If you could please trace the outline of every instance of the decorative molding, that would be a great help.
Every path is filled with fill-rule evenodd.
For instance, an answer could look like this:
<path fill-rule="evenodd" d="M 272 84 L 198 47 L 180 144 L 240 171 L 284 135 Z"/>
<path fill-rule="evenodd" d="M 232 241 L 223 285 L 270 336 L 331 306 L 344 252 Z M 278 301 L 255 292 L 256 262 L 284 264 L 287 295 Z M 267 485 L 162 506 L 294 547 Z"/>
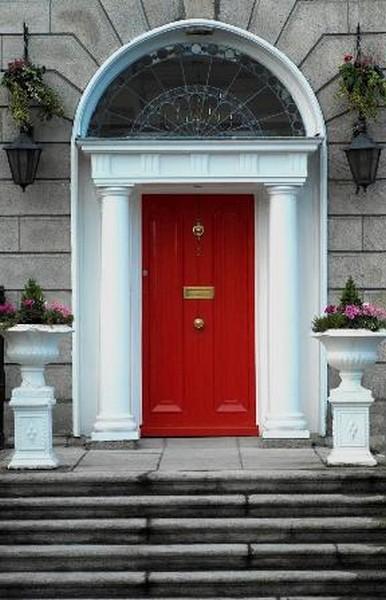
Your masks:
<path fill-rule="evenodd" d="M 235 140 L 209 141 L 145 141 L 128 140 L 115 142 L 100 140 L 96 141 L 86 140 L 78 142 L 84 152 L 91 155 L 92 177 L 96 186 L 120 186 L 149 183 L 154 184 L 162 183 L 229 182 L 301 185 L 305 182 L 308 172 L 308 155 L 316 151 L 321 140 L 308 139 L 292 140 L 260 140 L 244 142 Z"/>

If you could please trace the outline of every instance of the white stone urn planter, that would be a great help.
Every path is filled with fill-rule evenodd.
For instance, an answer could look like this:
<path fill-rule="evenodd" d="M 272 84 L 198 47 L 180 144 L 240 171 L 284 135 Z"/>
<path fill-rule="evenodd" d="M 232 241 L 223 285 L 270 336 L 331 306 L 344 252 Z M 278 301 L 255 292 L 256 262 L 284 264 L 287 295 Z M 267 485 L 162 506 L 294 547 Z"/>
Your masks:
<path fill-rule="evenodd" d="M 331 391 L 329 401 L 332 407 L 333 427 L 333 448 L 327 459 L 328 465 L 350 465 L 373 466 L 377 464 L 369 449 L 369 409 L 374 400 L 370 391 L 361 385 L 361 381 L 364 369 L 376 362 L 378 354 L 378 347 L 381 342 L 386 339 L 386 330 L 380 330 L 375 332 L 365 329 L 330 329 L 322 333 L 316 333 L 312 336 L 322 342 L 326 350 L 327 360 L 330 365 L 339 371 L 341 382 L 339 386 Z"/>
<path fill-rule="evenodd" d="M 53 387 L 46 385 L 44 374 L 45 366 L 59 358 L 59 344 L 63 336 L 72 332 L 71 326 L 63 325 L 20 324 L 10 328 L 4 332 L 6 357 L 9 362 L 20 364 L 22 380 L 21 386 L 13 389 L 10 404 L 14 412 L 15 434 L 15 450 L 8 469 L 50 469 L 58 466 L 58 461 L 53 451 L 52 438 L 52 409 L 56 402 Z"/>

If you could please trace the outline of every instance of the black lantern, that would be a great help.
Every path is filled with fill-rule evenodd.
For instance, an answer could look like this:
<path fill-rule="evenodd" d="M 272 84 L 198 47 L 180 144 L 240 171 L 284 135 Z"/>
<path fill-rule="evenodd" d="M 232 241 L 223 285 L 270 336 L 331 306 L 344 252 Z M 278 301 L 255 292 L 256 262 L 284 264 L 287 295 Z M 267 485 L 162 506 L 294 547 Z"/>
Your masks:
<path fill-rule="evenodd" d="M 361 186 L 365 192 L 367 187 L 375 181 L 379 163 L 381 151 L 381 147 L 367 134 L 367 127 L 365 118 L 360 118 L 354 127 L 354 135 L 351 144 L 345 151 L 353 178 L 357 186 L 357 194 Z"/>
<path fill-rule="evenodd" d="M 7 144 L 4 148 L 6 152 L 13 180 L 16 184 L 21 186 L 24 192 L 26 187 L 34 182 L 42 148 L 40 145 L 36 144 L 29 133 L 21 132 L 14 142 Z"/>

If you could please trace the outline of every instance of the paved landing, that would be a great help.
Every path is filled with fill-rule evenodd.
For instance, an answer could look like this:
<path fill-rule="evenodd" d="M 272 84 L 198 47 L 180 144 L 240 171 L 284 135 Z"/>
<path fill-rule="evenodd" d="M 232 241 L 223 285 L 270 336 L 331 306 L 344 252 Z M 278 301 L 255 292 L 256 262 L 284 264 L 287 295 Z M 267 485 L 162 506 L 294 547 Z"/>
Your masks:
<path fill-rule="evenodd" d="M 72 471 L 80 473 L 105 472 L 131 472 L 136 473 L 154 471 L 199 471 L 256 470 L 260 471 L 291 470 L 327 470 L 325 460 L 329 452 L 328 448 L 320 446 L 312 446 L 300 448 L 263 448 L 258 438 L 234 438 L 170 438 L 166 439 L 150 438 L 140 440 L 135 444 L 135 448 L 117 448 L 113 445 L 109 448 L 88 447 L 87 445 L 56 446 L 55 450 L 60 461 L 61 470 Z M 13 450 L 0 450 L 0 470 L 5 471 Z M 379 462 L 384 464 L 384 457 L 379 455 Z"/>

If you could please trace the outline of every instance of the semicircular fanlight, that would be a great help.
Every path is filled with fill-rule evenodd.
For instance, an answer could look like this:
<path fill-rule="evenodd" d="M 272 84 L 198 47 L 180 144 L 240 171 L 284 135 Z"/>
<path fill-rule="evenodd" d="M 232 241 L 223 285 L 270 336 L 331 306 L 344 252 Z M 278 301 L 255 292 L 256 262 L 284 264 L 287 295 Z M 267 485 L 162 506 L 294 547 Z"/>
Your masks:
<path fill-rule="evenodd" d="M 115 79 L 102 96 L 90 121 L 88 136 L 95 137 L 123 138 L 134 137 L 161 138 L 165 137 L 180 138 L 253 137 L 276 136 L 305 136 L 305 130 L 299 111 L 292 97 L 282 83 L 267 69 L 249 56 L 229 47 L 215 44 L 179 43 L 161 48 L 139 59 L 128 67 Z"/>

